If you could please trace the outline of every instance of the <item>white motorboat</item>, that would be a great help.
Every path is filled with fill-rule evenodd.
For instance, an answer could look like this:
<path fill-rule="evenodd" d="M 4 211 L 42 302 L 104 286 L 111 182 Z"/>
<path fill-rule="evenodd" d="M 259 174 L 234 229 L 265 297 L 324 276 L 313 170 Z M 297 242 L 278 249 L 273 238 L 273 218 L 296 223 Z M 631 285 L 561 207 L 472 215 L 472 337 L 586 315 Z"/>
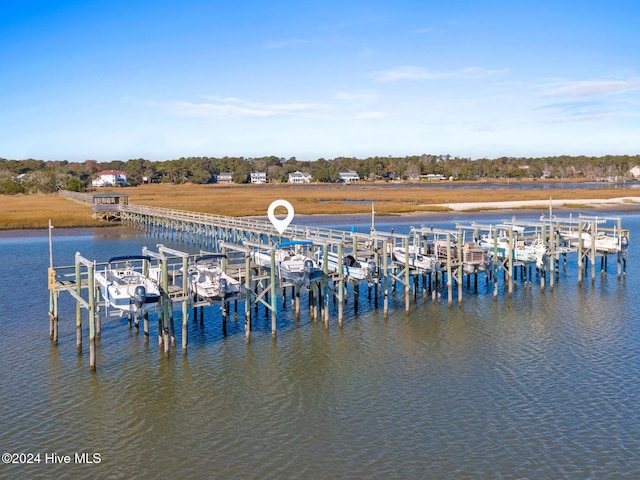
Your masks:
<path fill-rule="evenodd" d="M 211 300 L 220 300 L 233 297 L 241 293 L 242 287 L 241 283 L 236 279 L 228 275 L 223 271 L 221 261 L 227 255 L 221 254 L 208 254 L 196 257 L 192 263 L 188 266 L 189 280 L 189 284 L 191 292 L 204 299 Z"/>
<path fill-rule="evenodd" d="M 605 232 L 598 231 L 595 235 L 595 247 L 596 251 L 606 253 L 615 253 L 622 250 L 623 240 L 626 240 L 625 246 L 628 245 L 628 241 L 627 237 L 621 237 L 607 235 Z M 563 230 L 559 231 L 560 238 L 572 247 L 578 247 L 581 238 L 582 242 L 582 247 L 587 250 L 591 249 L 592 247 L 594 239 L 591 232 L 584 230 L 580 232 L 578 229 L 571 229 L 569 230 Z"/>
<path fill-rule="evenodd" d="M 312 246 L 314 244 L 309 241 L 288 241 L 279 243 L 274 249 L 276 275 L 283 280 L 299 285 L 303 284 L 307 286 L 309 282 L 319 279 L 322 275 L 322 271 L 316 260 L 302 252 L 300 248 Z M 261 267 L 267 269 L 271 269 L 271 249 L 266 250 L 257 250 L 251 253 L 251 257 L 254 262 Z"/>
<path fill-rule="evenodd" d="M 101 295 L 107 306 L 111 306 L 125 312 L 133 313 L 142 311 L 147 305 L 156 305 L 160 298 L 160 290 L 158 285 L 142 273 L 142 263 L 150 261 L 150 256 L 120 256 L 111 258 L 103 271 L 97 270 L 95 274 L 95 279 L 99 286 Z"/>
<path fill-rule="evenodd" d="M 363 280 L 369 280 L 373 278 L 377 271 L 377 265 L 373 260 L 367 261 L 363 260 L 359 260 L 351 254 L 343 255 L 342 264 L 342 274 L 354 279 Z M 339 271 L 338 262 L 338 254 L 334 252 L 327 252 L 327 267 L 329 271 L 337 273 Z M 318 255 L 318 264 L 322 267 L 324 260 L 324 256 L 321 251 Z"/>
<path fill-rule="evenodd" d="M 422 253 L 422 249 L 414 246 L 408 246 L 408 257 L 407 254 L 407 250 L 403 247 L 394 247 L 392 251 L 393 260 L 404 266 L 408 262 L 409 267 L 418 269 L 427 272 L 439 270 L 440 264 L 436 256 Z"/>
<path fill-rule="evenodd" d="M 486 249 L 491 256 L 496 250 L 498 258 L 506 258 L 511 252 L 515 261 L 527 263 L 536 263 L 537 268 L 543 268 L 547 253 L 547 247 L 538 239 L 532 242 L 525 242 L 514 237 L 512 246 L 508 236 L 503 232 L 499 232 L 499 235 L 494 239 L 491 234 L 486 234 L 481 236 L 479 244 L 482 248 Z"/>

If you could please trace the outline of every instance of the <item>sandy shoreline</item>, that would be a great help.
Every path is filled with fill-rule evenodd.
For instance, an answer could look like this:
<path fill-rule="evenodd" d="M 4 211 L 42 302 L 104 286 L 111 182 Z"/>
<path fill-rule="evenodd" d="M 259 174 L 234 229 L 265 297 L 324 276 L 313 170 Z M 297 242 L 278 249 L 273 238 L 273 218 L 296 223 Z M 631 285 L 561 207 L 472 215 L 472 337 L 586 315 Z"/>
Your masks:
<path fill-rule="evenodd" d="M 424 207 L 432 207 L 436 206 L 448 208 L 453 211 L 488 210 L 529 209 L 549 209 L 550 205 L 553 208 L 564 208 L 568 206 L 575 207 L 600 209 L 601 208 L 620 210 L 635 210 L 640 209 L 640 197 L 619 197 L 608 199 L 599 199 L 541 200 L 513 201 L 452 203 L 433 205 L 420 205 Z"/>

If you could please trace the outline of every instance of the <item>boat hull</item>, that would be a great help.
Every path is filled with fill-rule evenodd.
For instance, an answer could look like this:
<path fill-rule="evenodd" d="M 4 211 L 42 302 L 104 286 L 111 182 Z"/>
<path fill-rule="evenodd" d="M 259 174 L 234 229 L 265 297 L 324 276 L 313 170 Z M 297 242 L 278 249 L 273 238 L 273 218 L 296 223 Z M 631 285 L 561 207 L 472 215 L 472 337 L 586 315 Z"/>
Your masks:
<path fill-rule="evenodd" d="M 118 309 L 125 312 L 135 312 L 157 304 L 160 299 L 160 291 L 158 286 L 148 278 L 137 272 L 133 272 L 129 271 L 125 272 L 115 270 L 106 270 L 108 271 L 96 273 L 96 280 L 99 286 L 101 295 L 107 305 Z"/>
<path fill-rule="evenodd" d="M 334 253 L 329 253 L 327 256 L 327 268 L 329 272 L 337 273 L 341 270 L 343 275 L 358 280 L 369 280 L 373 278 L 377 270 L 376 266 L 374 262 L 367 262 L 356 260 L 352 255 L 348 255 L 343 258 L 343 262 L 341 262 L 341 269 L 338 263 L 338 255 Z M 321 253 L 318 257 L 318 261 L 319 265 L 323 265 L 324 261 L 324 257 Z"/>
<path fill-rule="evenodd" d="M 296 284 L 296 285 L 307 284 L 312 281 L 320 280 L 323 274 L 316 261 L 304 255 L 281 250 L 275 250 L 275 273 L 282 280 Z M 252 253 L 251 257 L 255 264 L 268 270 L 271 270 L 271 253 L 258 251 Z"/>
<path fill-rule="evenodd" d="M 221 300 L 235 297 L 241 293 L 242 287 L 239 281 L 223 272 L 219 266 L 198 265 L 194 266 L 189 269 L 189 286 L 191 292 L 201 298 L 211 300 Z"/>

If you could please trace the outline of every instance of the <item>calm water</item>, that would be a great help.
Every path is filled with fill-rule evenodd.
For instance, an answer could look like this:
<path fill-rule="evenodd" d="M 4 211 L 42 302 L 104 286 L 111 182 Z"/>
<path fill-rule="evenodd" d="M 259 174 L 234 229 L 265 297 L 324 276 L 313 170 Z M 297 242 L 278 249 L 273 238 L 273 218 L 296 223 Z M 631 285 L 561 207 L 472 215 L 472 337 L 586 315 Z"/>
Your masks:
<path fill-rule="evenodd" d="M 159 354 L 153 320 L 149 345 L 120 318 L 105 319 L 97 356 L 98 374 L 91 375 L 88 368 L 88 334 L 85 330 L 85 355 L 78 357 L 75 350 L 74 304 L 68 295 L 61 295 L 60 346 L 51 346 L 48 336 L 46 273 L 48 250 L 46 232 L 34 236 L 0 238 L 0 368 L 0 447 L 3 452 L 41 453 L 41 464 L 0 465 L 0 478 L 312 478 L 637 478 L 640 471 L 640 314 L 639 301 L 640 215 L 626 214 L 622 224 L 632 232 L 627 278 L 617 280 L 613 258 L 607 274 L 578 286 L 573 258 L 552 291 L 518 284 L 511 299 L 502 292 L 496 302 L 482 280 L 477 295 L 465 287 L 463 305 L 433 302 L 420 296 L 408 315 L 403 312 L 401 296 L 395 297 L 387 320 L 364 295 L 357 316 L 350 297 L 342 329 L 333 314 L 328 330 L 304 316 L 297 322 L 288 307 L 279 315 L 277 339 L 270 337 L 270 321 L 260 309 L 249 344 L 245 342 L 243 313 L 223 337 L 218 306 L 207 309 L 204 327 L 189 321 L 189 355 L 176 351 L 167 359 Z M 72 265 L 75 250 L 100 262 L 115 254 L 139 253 L 143 244 L 152 247 L 159 241 L 124 229 L 53 233 L 55 265 Z M 422 222 L 451 228 L 453 219 L 393 219 L 397 232 Z M 99 453 L 100 464 L 75 464 L 74 453 Z M 71 464 L 45 464 L 45 454 L 71 455 Z M 333 226 L 367 230 L 368 218 Z M 378 220 L 379 229 L 392 219 Z"/>

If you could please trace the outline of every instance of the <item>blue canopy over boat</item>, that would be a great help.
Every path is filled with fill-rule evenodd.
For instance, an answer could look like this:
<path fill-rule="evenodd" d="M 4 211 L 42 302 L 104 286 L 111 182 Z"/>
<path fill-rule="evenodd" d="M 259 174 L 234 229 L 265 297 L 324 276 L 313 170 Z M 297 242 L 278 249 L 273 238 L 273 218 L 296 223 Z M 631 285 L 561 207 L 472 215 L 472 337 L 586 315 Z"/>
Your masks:
<path fill-rule="evenodd" d="M 294 240 L 290 241 L 283 241 L 276 245 L 276 248 L 284 248 L 299 245 L 312 246 L 313 242 L 312 241 L 304 240 Z"/>
<path fill-rule="evenodd" d="M 108 263 L 113 263 L 129 261 L 138 260 L 142 260 L 151 261 L 151 258 L 149 256 L 141 255 L 130 255 L 126 256 L 116 256 L 109 259 Z"/>
<path fill-rule="evenodd" d="M 196 256 L 194 260 L 196 263 L 198 262 L 215 259 L 226 258 L 227 258 L 227 255 L 220 253 L 213 253 L 211 254 L 207 254 Z"/>

